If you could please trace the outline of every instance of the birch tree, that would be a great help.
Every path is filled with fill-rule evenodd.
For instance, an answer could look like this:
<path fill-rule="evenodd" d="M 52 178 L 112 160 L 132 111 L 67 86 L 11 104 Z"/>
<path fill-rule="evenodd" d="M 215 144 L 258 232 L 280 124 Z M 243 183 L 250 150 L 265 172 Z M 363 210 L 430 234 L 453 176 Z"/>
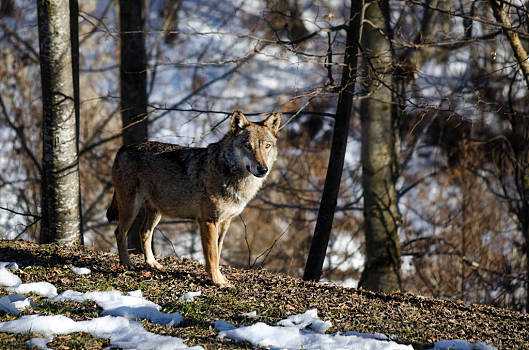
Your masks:
<path fill-rule="evenodd" d="M 46 243 L 55 241 L 65 244 L 83 243 L 80 226 L 80 214 L 79 169 L 77 135 L 77 124 L 74 99 L 74 84 L 72 72 L 72 60 L 70 34 L 70 9 L 68 0 L 59 0 L 55 1 L 37 1 L 41 76 L 42 90 L 43 122 L 42 128 L 43 148 L 41 191 L 41 228 L 39 242 Z"/>

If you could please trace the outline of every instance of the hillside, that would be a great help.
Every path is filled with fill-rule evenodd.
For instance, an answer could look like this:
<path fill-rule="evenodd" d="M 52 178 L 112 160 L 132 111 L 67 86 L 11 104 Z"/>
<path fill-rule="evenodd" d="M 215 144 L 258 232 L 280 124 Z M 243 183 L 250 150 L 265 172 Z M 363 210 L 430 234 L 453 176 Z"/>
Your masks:
<path fill-rule="evenodd" d="M 428 349 L 437 341 L 447 339 L 463 339 L 473 343 L 482 342 L 494 345 L 499 349 L 529 349 L 529 315 L 491 307 L 427 298 L 404 293 L 387 295 L 308 282 L 264 271 L 246 270 L 223 267 L 223 273 L 234 284 L 232 288 L 220 289 L 211 285 L 200 264 L 192 260 L 170 257 L 161 261 L 167 271 L 159 272 L 145 268 L 127 272 L 117 265 L 118 256 L 85 248 L 66 248 L 55 244 L 40 246 L 29 242 L 0 240 L 0 261 L 15 261 L 21 268 L 15 272 L 24 283 L 46 281 L 55 285 L 60 293 L 69 289 L 83 292 L 117 290 L 124 292 L 140 289 L 147 299 L 161 306 L 163 312 L 170 313 L 177 311 L 184 316 L 184 321 L 178 327 L 169 327 L 143 321 L 144 327 L 150 332 L 182 338 L 187 345 L 200 345 L 207 349 L 240 349 L 253 348 L 249 343 L 216 338 L 218 333 L 213 326 L 215 321 L 224 320 L 238 326 L 262 322 L 271 325 L 288 316 L 316 308 L 321 319 L 331 321 L 332 327 L 326 332 L 351 331 L 391 335 L 392 339 L 402 344 L 411 344 L 416 349 Z M 51 303 L 38 296 L 32 296 L 41 315 L 63 314 L 75 320 L 86 320 L 97 316 L 100 310 L 95 302 L 73 303 Z M 54 349 L 85 348 L 101 348 L 110 345 L 108 340 L 95 338 L 83 332 L 66 335 L 57 335 L 48 346 Z M 26 340 L 33 338 L 31 334 L 14 334 L 0 333 L 1 348 L 24 348 Z M 193 302 L 178 302 L 179 296 L 192 291 L 200 291 L 201 295 Z M 71 271 L 72 266 L 89 268 L 92 272 L 87 275 L 76 274 Z M 0 311 L 0 323 L 18 318 Z M 240 314 L 255 310 L 258 316 L 250 319 Z M 132 256 L 134 262 L 143 267 L 141 256 Z M 0 297 L 10 293 L 0 287 Z M 21 314 L 31 314 L 31 309 Z"/>

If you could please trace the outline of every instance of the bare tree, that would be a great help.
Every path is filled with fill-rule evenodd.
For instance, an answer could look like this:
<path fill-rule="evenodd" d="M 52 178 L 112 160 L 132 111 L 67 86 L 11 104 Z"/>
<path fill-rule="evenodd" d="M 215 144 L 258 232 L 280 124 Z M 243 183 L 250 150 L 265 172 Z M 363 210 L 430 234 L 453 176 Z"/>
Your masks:
<path fill-rule="evenodd" d="M 147 57 L 145 45 L 145 0 L 135 0 L 131 1 L 121 0 L 119 4 L 120 8 L 120 36 L 121 42 L 120 53 L 121 57 L 120 68 L 121 110 L 123 128 L 123 144 L 127 145 L 146 141 L 148 136 L 147 111 Z M 128 248 L 139 253 L 141 249 L 139 234 L 144 215 L 142 209 L 132 226 L 128 236 Z"/>
<path fill-rule="evenodd" d="M 61 0 L 56 2 L 38 1 L 38 18 L 43 114 L 43 155 L 41 189 L 41 208 L 42 212 L 40 242 L 45 243 L 56 241 L 67 244 L 83 243 L 80 226 L 79 171 L 76 117 L 74 98 L 74 84 L 72 70 L 72 58 L 70 34 L 70 9 L 68 0 Z"/>
<path fill-rule="evenodd" d="M 364 99 L 361 100 L 362 150 L 362 159 L 366 253 L 365 267 L 359 285 L 368 289 L 387 292 L 401 289 L 401 279 L 400 270 L 401 262 L 399 237 L 400 215 L 397 205 L 397 196 L 395 185 L 397 169 L 398 131 L 396 127 L 391 108 L 392 96 L 391 88 L 392 80 L 392 58 L 384 14 L 381 8 L 385 2 L 374 0 L 366 3 L 365 22 L 362 37 L 363 61 L 362 65 L 363 77 L 362 86 Z"/>
<path fill-rule="evenodd" d="M 351 1 L 349 23 L 347 27 L 347 36 L 342 79 L 334 123 L 333 134 L 328 167 L 315 229 L 304 273 L 303 279 L 318 281 L 321 275 L 334 217 L 340 185 L 349 130 L 349 123 L 352 110 L 357 68 L 357 55 L 361 24 L 361 17 L 363 1 Z"/>

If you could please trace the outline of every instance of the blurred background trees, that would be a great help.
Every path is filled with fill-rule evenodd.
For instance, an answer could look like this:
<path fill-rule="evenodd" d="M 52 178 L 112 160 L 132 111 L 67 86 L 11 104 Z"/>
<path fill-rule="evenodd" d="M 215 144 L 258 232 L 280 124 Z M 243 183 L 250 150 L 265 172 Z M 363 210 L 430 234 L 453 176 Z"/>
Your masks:
<path fill-rule="evenodd" d="M 524 1 L 491 1 L 382 0 L 365 2 L 358 55 L 361 70 L 354 78 L 353 105 L 341 182 L 322 275 L 325 280 L 356 287 L 364 271 L 363 287 L 379 289 L 366 281 L 377 274 L 369 257 L 383 249 L 383 261 L 394 268 L 401 289 L 422 294 L 527 310 L 529 282 L 529 104 L 524 67 L 529 37 L 528 4 Z M 144 31 L 146 62 L 146 104 L 145 117 L 150 139 L 199 147 L 216 140 L 226 131 L 228 114 L 238 107 L 256 121 L 264 112 L 281 111 L 285 122 L 279 140 L 280 156 L 264 188 L 232 225 L 223 262 L 242 267 L 260 267 L 302 277 L 311 242 L 325 180 L 346 49 L 346 29 L 350 24 L 350 3 L 296 0 L 254 1 L 153 0 L 145 2 Z M 36 3 L 32 1 L 3 1 L 0 7 L 0 145 L 0 226 L 2 238 L 39 239 L 41 221 L 42 113 Z M 123 43 L 118 0 L 92 0 L 79 3 L 80 112 L 79 129 L 80 183 L 85 244 L 106 250 L 114 248 L 113 226 L 107 223 L 104 215 L 112 193 L 110 166 L 125 134 L 120 116 L 123 110 L 120 77 L 120 57 Z M 154 238 L 158 254 L 176 254 L 200 259 L 200 241 L 193 222 L 164 220 Z M 368 191 L 368 160 L 379 161 L 386 158 L 385 189 Z M 391 156 L 367 152 L 384 143 Z M 385 125 L 368 129 L 371 117 L 384 120 Z M 382 225 L 381 241 L 369 230 Z M 370 223 L 369 212 L 378 214 L 378 225 Z M 131 62 L 139 63 L 141 54 L 137 53 Z"/>

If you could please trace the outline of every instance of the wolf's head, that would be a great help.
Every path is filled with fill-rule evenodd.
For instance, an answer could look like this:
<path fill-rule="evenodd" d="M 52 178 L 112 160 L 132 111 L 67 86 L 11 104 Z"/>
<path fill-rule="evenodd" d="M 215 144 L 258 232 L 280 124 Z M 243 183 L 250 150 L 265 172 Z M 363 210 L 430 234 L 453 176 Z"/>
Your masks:
<path fill-rule="evenodd" d="M 230 152 L 227 154 L 229 163 L 235 168 L 247 171 L 257 177 L 262 178 L 268 175 L 277 156 L 276 141 L 281 119 L 280 113 L 272 113 L 263 121 L 258 123 L 250 122 L 242 112 L 236 110 L 231 117 L 231 123 L 230 140 L 231 138 Z"/>

